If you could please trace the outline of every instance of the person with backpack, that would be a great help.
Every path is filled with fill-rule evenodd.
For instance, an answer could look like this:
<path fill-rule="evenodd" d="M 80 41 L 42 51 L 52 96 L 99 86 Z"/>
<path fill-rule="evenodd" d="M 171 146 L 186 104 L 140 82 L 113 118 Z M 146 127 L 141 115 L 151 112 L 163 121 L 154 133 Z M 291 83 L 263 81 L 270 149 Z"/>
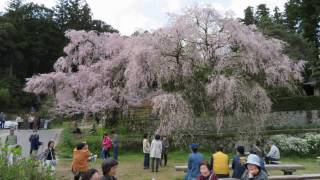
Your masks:
<path fill-rule="evenodd" d="M 243 146 L 239 146 L 236 148 L 237 154 L 233 159 L 232 162 L 232 167 L 233 171 L 232 178 L 236 178 L 240 179 L 242 175 L 246 169 L 245 165 L 247 160 L 247 158 L 245 154 L 245 148 Z"/>
<path fill-rule="evenodd" d="M 38 133 L 37 135 L 37 130 L 35 130 L 37 129 L 33 130 L 33 134 L 29 137 L 29 141 L 31 145 L 30 152 L 30 156 L 32 159 L 36 159 L 38 152 L 39 147 L 42 145 L 42 141 L 41 143 L 40 140 Z"/>
<path fill-rule="evenodd" d="M 102 144 L 102 150 L 103 148 L 102 153 L 104 159 L 105 159 L 109 157 L 110 157 L 110 151 L 112 147 L 112 141 L 110 137 L 109 138 L 108 133 L 104 133 Z"/>

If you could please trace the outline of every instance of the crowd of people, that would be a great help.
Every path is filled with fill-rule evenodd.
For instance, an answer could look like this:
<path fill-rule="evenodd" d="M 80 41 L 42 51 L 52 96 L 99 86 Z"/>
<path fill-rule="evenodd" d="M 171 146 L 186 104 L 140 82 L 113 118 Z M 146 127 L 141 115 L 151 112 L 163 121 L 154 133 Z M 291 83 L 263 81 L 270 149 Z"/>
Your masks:
<path fill-rule="evenodd" d="M 142 149 L 144 154 L 144 161 L 143 166 L 144 164 L 144 169 L 149 169 L 150 167 L 150 159 L 151 161 L 151 171 L 154 172 L 159 172 L 159 167 L 166 166 L 167 166 L 168 158 L 169 146 L 169 142 L 166 136 L 162 136 L 162 137 L 158 134 L 156 134 L 150 145 L 150 142 L 148 138 L 148 133 L 144 134 L 142 143 L 143 147 Z"/>
<path fill-rule="evenodd" d="M 89 150 L 88 144 L 84 142 L 78 144 L 76 148 L 73 151 L 73 160 L 71 166 L 72 172 L 74 176 L 74 180 L 116 180 L 116 178 L 115 178 L 118 162 L 116 159 L 112 158 L 108 152 L 108 151 L 110 147 L 110 145 L 105 141 L 111 141 L 111 140 L 106 133 L 103 138 L 102 147 L 103 145 L 103 156 L 104 160 L 102 164 L 102 171 L 103 173 L 101 178 L 97 169 L 89 169 L 89 162 L 94 159 L 96 158 L 96 156 L 91 154 Z M 108 149 L 104 149 L 107 145 Z"/>
<path fill-rule="evenodd" d="M 16 129 L 20 129 L 24 127 L 26 129 L 39 129 L 43 128 L 44 129 L 48 129 L 49 121 L 51 121 L 47 119 L 43 119 L 41 116 L 37 116 L 35 112 L 34 111 L 30 111 L 28 114 L 24 115 L 16 115 L 14 120 L 10 120 L 17 123 L 16 124 Z M 5 127 L 6 121 L 8 121 L 8 118 L 4 112 L 0 112 L 0 129 L 4 129 Z M 11 124 L 10 126 L 12 126 Z"/>
<path fill-rule="evenodd" d="M 263 156 L 263 150 L 256 145 L 254 145 L 250 152 L 246 155 L 244 146 L 238 146 L 236 149 L 237 155 L 232 159 L 231 168 L 233 171 L 231 177 L 243 180 L 267 180 L 268 178 L 267 172 L 265 166 L 266 162 L 267 164 L 276 162 L 280 160 L 280 150 L 276 147 L 272 141 L 268 141 L 267 144 L 270 150 L 266 156 Z M 189 156 L 188 161 L 188 167 L 186 175 L 184 180 L 215 180 L 219 178 L 226 178 L 230 177 L 229 156 L 224 152 L 222 147 L 218 147 L 215 153 L 213 153 L 210 159 L 210 164 L 205 160 L 203 155 L 198 151 L 199 147 L 197 144 L 191 144 L 190 148 L 192 152 Z"/>

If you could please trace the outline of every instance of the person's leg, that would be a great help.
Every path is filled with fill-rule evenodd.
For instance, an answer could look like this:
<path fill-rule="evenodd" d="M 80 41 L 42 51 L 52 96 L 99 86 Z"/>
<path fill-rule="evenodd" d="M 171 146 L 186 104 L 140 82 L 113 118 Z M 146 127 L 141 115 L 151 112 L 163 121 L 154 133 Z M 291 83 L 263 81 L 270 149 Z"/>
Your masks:
<path fill-rule="evenodd" d="M 112 149 L 108 149 L 107 152 L 107 157 L 111 157 L 110 154 L 110 150 Z"/>
<path fill-rule="evenodd" d="M 144 156 L 144 169 L 148 169 L 149 167 L 149 163 L 147 162 L 149 159 L 149 154 L 145 153 Z"/>
<path fill-rule="evenodd" d="M 103 149 L 103 157 L 105 160 L 108 156 L 107 153 L 107 150 L 105 149 Z"/>
<path fill-rule="evenodd" d="M 148 170 L 150 167 L 150 154 L 146 154 L 146 166 Z"/>
<path fill-rule="evenodd" d="M 161 153 L 160 166 L 161 168 L 162 166 L 162 162 L 164 159 L 164 153 Z"/>
<path fill-rule="evenodd" d="M 167 166 L 168 154 L 166 153 L 164 153 L 164 166 Z"/>
<path fill-rule="evenodd" d="M 113 156 L 115 160 L 118 160 L 118 146 L 115 146 L 113 150 Z"/>
<path fill-rule="evenodd" d="M 156 172 L 159 172 L 159 169 L 161 158 L 156 158 Z"/>
<path fill-rule="evenodd" d="M 154 171 L 154 165 L 155 161 L 154 163 L 155 159 L 154 157 L 151 157 L 151 168 L 153 173 Z"/>
<path fill-rule="evenodd" d="M 270 158 L 269 157 L 265 157 L 265 160 L 266 164 L 270 164 Z"/>

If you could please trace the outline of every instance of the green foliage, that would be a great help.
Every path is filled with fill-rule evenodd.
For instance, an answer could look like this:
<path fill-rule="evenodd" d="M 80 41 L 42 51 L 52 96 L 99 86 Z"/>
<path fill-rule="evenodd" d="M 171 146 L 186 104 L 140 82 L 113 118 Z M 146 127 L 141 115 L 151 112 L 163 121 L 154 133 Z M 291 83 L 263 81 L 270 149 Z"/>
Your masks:
<path fill-rule="evenodd" d="M 25 79 L 39 73 L 47 73 L 52 71 L 54 62 L 63 54 L 63 48 L 67 42 L 63 32 L 68 29 L 75 29 L 96 30 L 100 32 L 118 32 L 110 26 L 101 20 L 92 20 L 92 14 L 90 8 L 85 0 L 60 0 L 56 8 L 51 9 L 34 3 L 26 3 L 22 0 L 10 0 L 8 6 L 4 12 L 0 14 L 0 88 L 8 88 L 10 96 L 10 102 L 2 105 L 6 109 L 13 109 L 30 107 L 32 105 L 36 105 L 35 98 L 22 92 L 25 81 Z"/>
<path fill-rule="evenodd" d="M 318 96 L 297 96 L 295 97 L 290 97 L 274 99 L 273 105 L 272 109 L 274 110 L 272 111 L 293 111 L 312 110 L 316 110 L 320 109 L 320 97 Z"/>
<path fill-rule="evenodd" d="M 10 94 L 8 89 L 6 88 L 0 88 L 0 107 L 3 108 L 9 105 L 10 100 L 9 97 L 10 99 Z"/>
<path fill-rule="evenodd" d="M 243 20 L 244 24 L 248 25 L 256 23 L 255 22 L 253 8 L 254 7 L 248 6 L 244 11 L 245 16 Z"/>
<path fill-rule="evenodd" d="M 310 157 L 310 155 L 316 157 L 318 152 L 320 151 L 320 134 L 315 134 L 307 133 L 300 137 L 284 135 L 276 135 L 271 137 L 270 139 L 274 141 L 278 148 L 280 149 L 282 154 L 301 156 L 306 156 Z"/>
<path fill-rule="evenodd" d="M 54 178 L 51 174 L 50 170 L 45 167 L 39 162 L 31 160 L 32 159 L 21 158 L 21 149 L 19 148 L 10 151 L 8 147 L 5 147 L 0 150 L 1 151 L 0 156 L 0 167 L 1 177 L 0 179 L 11 180 L 15 179 L 24 180 L 54 180 Z M 8 165 L 8 158 L 7 158 L 10 153 L 13 153 L 14 161 L 13 165 Z"/>

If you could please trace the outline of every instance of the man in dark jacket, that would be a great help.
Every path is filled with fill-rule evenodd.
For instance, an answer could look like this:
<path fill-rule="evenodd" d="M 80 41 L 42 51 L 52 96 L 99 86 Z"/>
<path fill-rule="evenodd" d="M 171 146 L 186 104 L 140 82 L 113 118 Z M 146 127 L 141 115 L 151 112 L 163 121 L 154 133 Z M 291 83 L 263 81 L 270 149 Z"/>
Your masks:
<path fill-rule="evenodd" d="M 237 150 L 237 156 L 234 157 L 232 163 L 233 174 L 232 177 L 240 179 L 242 175 L 246 169 L 245 165 L 247 160 L 247 158 L 244 153 L 245 151 L 244 147 L 242 146 L 238 146 L 236 150 Z"/>
<path fill-rule="evenodd" d="M 102 164 L 102 168 L 103 176 L 102 175 L 101 180 L 118 180 L 115 177 L 118 164 L 118 163 L 115 159 L 111 158 L 107 158 L 107 160 L 106 158 Z"/>
<path fill-rule="evenodd" d="M 37 135 L 37 130 L 35 130 L 37 129 L 33 130 L 33 134 L 29 137 L 29 141 L 31 145 L 30 152 L 30 154 L 31 158 L 35 159 L 38 153 L 39 146 L 42 145 L 42 142 L 40 142 L 39 137 L 38 133 Z"/>

